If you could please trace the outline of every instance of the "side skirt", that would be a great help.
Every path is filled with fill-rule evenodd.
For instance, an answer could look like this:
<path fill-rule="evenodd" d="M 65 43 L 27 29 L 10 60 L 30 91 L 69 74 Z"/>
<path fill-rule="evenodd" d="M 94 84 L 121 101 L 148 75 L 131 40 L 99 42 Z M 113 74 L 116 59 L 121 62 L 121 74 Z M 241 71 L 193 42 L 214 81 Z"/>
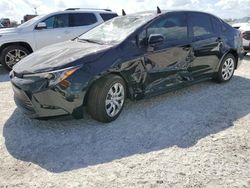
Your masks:
<path fill-rule="evenodd" d="M 181 83 L 175 86 L 166 88 L 166 89 L 150 93 L 146 94 L 143 98 L 140 99 L 145 99 L 150 98 L 164 94 L 170 92 L 177 90 L 182 89 L 189 86 L 202 82 L 206 81 L 211 80 L 214 78 L 212 77 L 206 77 L 208 78 L 203 78 L 198 80 L 190 81 Z"/>

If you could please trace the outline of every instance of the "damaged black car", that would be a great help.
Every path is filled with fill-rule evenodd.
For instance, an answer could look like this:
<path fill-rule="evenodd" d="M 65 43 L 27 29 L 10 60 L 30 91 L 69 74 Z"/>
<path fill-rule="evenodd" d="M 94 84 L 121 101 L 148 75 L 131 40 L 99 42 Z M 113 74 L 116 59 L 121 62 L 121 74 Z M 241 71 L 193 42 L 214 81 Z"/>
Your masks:
<path fill-rule="evenodd" d="M 202 81 L 211 79 L 221 82 L 227 82 L 232 78 L 234 71 L 240 64 L 243 54 L 242 42 L 239 31 L 233 28 L 219 18 L 207 13 L 192 11 L 171 11 L 161 12 L 158 8 L 158 12 L 145 12 L 117 17 L 72 40 L 46 47 L 28 56 L 15 65 L 10 75 L 14 93 L 15 102 L 20 109 L 31 118 L 39 118 L 62 115 L 71 115 L 76 118 L 82 118 L 85 110 L 96 120 L 103 122 L 111 122 L 119 116 L 124 106 L 125 98 L 136 100 L 154 96 L 192 84 Z"/>

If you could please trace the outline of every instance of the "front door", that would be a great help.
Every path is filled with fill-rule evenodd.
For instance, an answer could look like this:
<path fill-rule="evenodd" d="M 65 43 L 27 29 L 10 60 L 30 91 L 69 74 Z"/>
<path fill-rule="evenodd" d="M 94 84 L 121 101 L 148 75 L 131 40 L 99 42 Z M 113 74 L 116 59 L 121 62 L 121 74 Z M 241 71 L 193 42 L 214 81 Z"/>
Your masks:
<path fill-rule="evenodd" d="M 48 45 L 54 44 L 56 43 L 65 41 L 70 39 L 73 37 L 70 35 L 69 18 L 68 14 L 58 14 L 60 15 L 55 15 L 48 18 L 41 22 L 45 22 L 47 27 L 48 28 L 42 29 L 35 29 L 35 36 L 37 50 Z"/>

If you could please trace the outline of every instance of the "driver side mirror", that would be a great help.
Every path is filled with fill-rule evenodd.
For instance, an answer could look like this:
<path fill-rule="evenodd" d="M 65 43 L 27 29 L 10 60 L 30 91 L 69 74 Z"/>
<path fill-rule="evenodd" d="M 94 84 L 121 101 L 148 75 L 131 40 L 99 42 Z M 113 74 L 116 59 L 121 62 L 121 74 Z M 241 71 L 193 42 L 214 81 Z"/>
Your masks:
<path fill-rule="evenodd" d="M 37 24 L 36 28 L 37 30 L 46 29 L 47 27 L 46 23 L 45 22 L 41 22 Z"/>
<path fill-rule="evenodd" d="M 158 46 L 162 44 L 163 44 L 164 40 L 164 39 L 163 35 L 159 34 L 151 34 L 149 37 L 148 42 L 149 46 L 153 47 Z"/>

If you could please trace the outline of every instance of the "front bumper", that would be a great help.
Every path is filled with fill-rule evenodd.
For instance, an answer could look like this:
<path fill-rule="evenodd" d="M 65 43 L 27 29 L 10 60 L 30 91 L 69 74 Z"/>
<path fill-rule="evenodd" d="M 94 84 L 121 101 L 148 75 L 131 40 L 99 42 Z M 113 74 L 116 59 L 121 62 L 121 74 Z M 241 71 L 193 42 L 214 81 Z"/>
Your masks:
<path fill-rule="evenodd" d="M 75 110 L 82 106 L 84 97 L 86 92 L 82 92 L 81 95 L 76 95 L 71 93 L 70 95 L 65 92 L 67 91 L 63 91 L 58 88 L 49 89 L 43 90 L 39 92 L 32 93 L 32 91 L 27 91 L 18 86 L 12 81 L 12 85 L 14 93 L 14 99 L 16 104 L 21 111 L 25 114 L 31 118 L 52 117 L 52 116 L 67 115 L 72 114 L 76 111 Z"/>

